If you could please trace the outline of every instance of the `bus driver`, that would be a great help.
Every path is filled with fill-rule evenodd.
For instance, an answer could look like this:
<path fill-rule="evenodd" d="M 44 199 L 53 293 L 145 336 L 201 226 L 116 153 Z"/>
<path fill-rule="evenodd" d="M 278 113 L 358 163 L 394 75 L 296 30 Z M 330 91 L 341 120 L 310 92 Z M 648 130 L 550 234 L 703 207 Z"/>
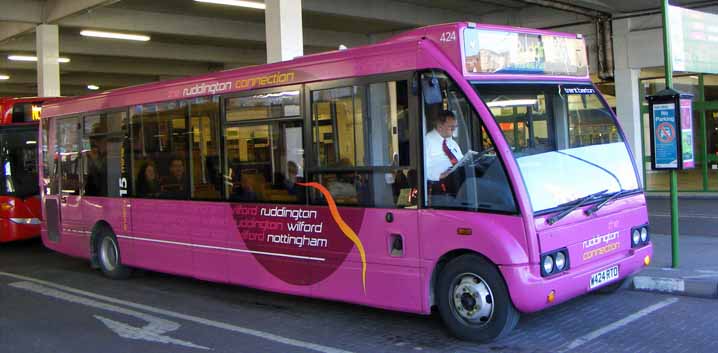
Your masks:
<path fill-rule="evenodd" d="M 449 169 L 463 158 L 463 154 L 459 146 L 452 137 L 454 132 L 458 127 L 458 122 L 453 112 L 446 110 L 441 110 L 434 122 L 434 129 L 425 135 L 425 146 L 426 176 L 429 185 L 430 193 L 446 193 L 446 187 L 444 180 L 449 174 Z"/>

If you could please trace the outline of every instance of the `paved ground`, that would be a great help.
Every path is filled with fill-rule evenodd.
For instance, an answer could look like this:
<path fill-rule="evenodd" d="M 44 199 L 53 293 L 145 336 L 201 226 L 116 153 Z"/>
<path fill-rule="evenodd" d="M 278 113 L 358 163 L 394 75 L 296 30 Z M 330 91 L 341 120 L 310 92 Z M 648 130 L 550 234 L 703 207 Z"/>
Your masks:
<path fill-rule="evenodd" d="M 448 336 L 437 318 L 398 313 L 345 304 L 279 295 L 233 286 L 215 284 L 149 272 L 140 273 L 125 282 L 108 280 L 89 268 L 86 262 L 50 252 L 37 241 L 0 246 L 0 352 L 200 352 L 208 350 L 216 352 L 506 352 L 714 352 L 718 320 L 717 300 L 641 292 L 622 289 L 611 295 L 588 295 L 537 314 L 523 316 L 516 330 L 508 338 L 491 344 L 481 345 L 459 341 Z"/>
<path fill-rule="evenodd" d="M 718 236 L 718 197 L 710 197 L 691 196 L 679 198 L 679 233 L 685 235 Z M 647 199 L 649 214 L 651 232 L 658 234 L 671 234 L 670 219 L 670 198 L 663 196 L 649 196 Z"/>

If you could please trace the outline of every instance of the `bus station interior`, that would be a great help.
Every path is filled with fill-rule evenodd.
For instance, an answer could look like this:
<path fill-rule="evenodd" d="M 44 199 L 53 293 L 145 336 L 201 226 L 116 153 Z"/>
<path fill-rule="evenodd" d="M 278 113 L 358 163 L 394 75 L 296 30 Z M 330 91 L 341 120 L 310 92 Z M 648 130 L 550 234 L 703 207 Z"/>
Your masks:
<path fill-rule="evenodd" d="M 480 352 L 509 351 L 556 352 L 714 351 L 718 292 L 718 216 L 713 212 L 718 194 L 718 50 L 717 0 L 0 0 L 0 352 L 94 351 L 101 346 L 107 353 L 135 351 L 176 352 L 180 348 L 235 352 Z M 669 37 L 692 71 L 671 70 L 671 50 L 664 40 Z M 665 20 L 679 23 L 672 39 Z"/>
<path fill-rule="evenodd" d="M 375 43 L 412 28 L 455 21 L 464 21 L 545 29 L 581 34 L 586 38 L 591 78 L 616 111 L 632 148 L 646 191 L 668 191 L 668 172 L 651 171 L 648 115 L 645 97 L 664 89 L 660 2 L 655 0 L 552 1 L 544 0 L 459 0 L 455 1 L 419 0 L 364 1 L 340 0 L 266 0 L 264 9 L 222 5 L 186 0 L 143 1 L 139 0 L 0 0 L 0 75 L 9 76 L 0 82 L 0 96 L 78 96 L 111 89 L 223 70 L 291 59 L 297 56 Z M 693 95 L 696 159 L 696 168 L 679 172 L 679 191 L 718 192 L 718 75 L 675 72 L 675 88 Z M 150 41 L 130 41 L 82 36 L 80 31 L 98 30 L 151 36 Z M 715 1 L 683 0 L 671 4 L 711 13 L 718 13 Z M 522 136 L 528 134 L 523 124 L 501 124 L 507 135 Z M 581 138 L 598 139 L 616 132 L 596 130 L 580 132 Z M 37 62 L 12 60 L 20 55 L 37 56 Z M 49 59 L 59 57 L 70 59 L 59 63 Z"/>

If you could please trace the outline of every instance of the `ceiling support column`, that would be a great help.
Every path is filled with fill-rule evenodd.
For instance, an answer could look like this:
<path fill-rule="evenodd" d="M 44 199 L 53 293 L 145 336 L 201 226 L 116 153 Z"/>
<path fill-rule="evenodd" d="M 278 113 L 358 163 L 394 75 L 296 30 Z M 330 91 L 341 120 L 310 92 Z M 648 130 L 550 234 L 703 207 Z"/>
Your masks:
<path fill-rule="evenodd" d="M 266 32 L 267 62 L 271 63 L 289 60 L 303 55 L 303 42 L 301 0 L 266 0 L 265 21 Z"/>
<path fill-rule="evenodd" d="M 38 92 L 38 96 L 43 97 L 59 97 L 61 94 L 60 90 L 59 57 L 59 34 L 57 25 L 51 25 L 43 24 L 36 27 L 36 40 Z"/>

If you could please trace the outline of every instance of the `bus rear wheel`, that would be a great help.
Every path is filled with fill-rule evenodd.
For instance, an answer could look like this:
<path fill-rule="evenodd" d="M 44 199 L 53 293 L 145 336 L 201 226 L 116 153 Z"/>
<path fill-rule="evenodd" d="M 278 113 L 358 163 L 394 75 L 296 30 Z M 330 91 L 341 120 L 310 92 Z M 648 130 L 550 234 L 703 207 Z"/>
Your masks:
<path fill-rule="evenodd" d="M 129 267 L 122 265 L 119 246 L 115 235 L 105 229 L 98 234 L 98 237 L 96 243 L 96 252 L 99 266 L 104 275 L 113 279 L 125 279 L 129 278 L 131 274 L 131 270 Z"/>
<path fill-rule="evenodd" d="M 486 342 L 497 339 L 506 335 L 515 327 L 519 319 L 520 315 L 512 303 L 505 283 L 501 275 L 494 265 L 478 255 L 463 255 L 449 262 L 440 274 L 436 292 L 440 316 L 452 334 L 461 339 L 480 342 Z"/>

